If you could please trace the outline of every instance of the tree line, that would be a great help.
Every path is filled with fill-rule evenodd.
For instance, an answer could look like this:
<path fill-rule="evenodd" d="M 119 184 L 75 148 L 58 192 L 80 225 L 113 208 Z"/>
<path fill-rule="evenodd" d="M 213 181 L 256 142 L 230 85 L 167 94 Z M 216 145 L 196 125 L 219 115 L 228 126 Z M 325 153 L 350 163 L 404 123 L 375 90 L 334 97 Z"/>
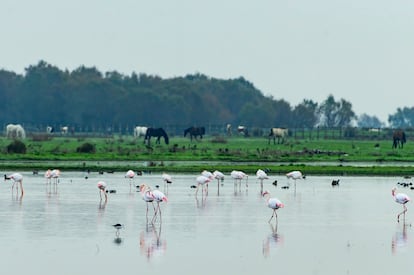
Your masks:
<path fill-rule="evenodd" d="M 0 95 L 4 103 L 0 111 L 0 124 L 17 123 L 33 127 L 37 125 L 70 125 L 75 128 L 90 125 L 102 129 L 119 125 L 142 125 L 156 127 L 167 125 L 180 125 L 184 126 L 201 125 L 223 125 L 229 123 L 235 125 L 248 125 L 258 127 L 315 128 L 315 126 L 330 127 L 346 127 L 357 121 L 360 127 L 381 127 L 382 123 L 376 117 L 363 114 L 359 119 L 352 109 L 352 104 L 344 99 L 337 100 L 330 94 L 324 102 L 318 103 L 310 99 L 305 99 L 295 107 L 285 100 L 263 95 L 254 85 L 242 77 L 227 80 L 212 78 L 202 74 L 195 74 L 165 79 L 155 75 L 139 74 L 124 75 L 114 71 L 102 73 L 94 67 L 81 66 L 72 71 L 62 70 L 44 61 L 40 61 L 35 65 L 30 65 L 22 75 L 6 70 L 0 70 Z M 414 108 L 397 109 L 396 114 L 390 116 L 390 123 L 398 128 L 414 125 Z"/>

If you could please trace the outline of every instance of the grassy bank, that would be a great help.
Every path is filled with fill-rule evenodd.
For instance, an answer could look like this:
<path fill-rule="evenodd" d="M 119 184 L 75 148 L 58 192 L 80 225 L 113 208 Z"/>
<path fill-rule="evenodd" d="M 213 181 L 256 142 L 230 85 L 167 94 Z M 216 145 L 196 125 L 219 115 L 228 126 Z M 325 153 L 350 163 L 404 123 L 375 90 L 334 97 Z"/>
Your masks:
<path fill-rule="evenodd" d="M 253 174 L 257 169 L 265 167 L 275 174 L 283 174 L 290 170 L 299 169 L 308 174 L 351 175 L 409 175 L 414 174 L 414 170 L 409 164 L 414 161 L 414 148 L 409 141 L 403 149 L 391 149 L 391 141 L 377 140 L 296 139 L 290 139 L 282 144 L 269 144 L 267 139 L 263 138 L 221 137 L 207 137 L 200 141 L 191 142 L 187 139 L 182 137 L 172 137 L 168 146 L 163 143 L 157 145 L 153 139 L 151 146 L 145 145 L 142 139 L 118 136 L 107 138 L 75 137 L 29 138 L 23 141 L 25 148 L 25 153 L 12 153 L 7 151 L 13 141 L 0 137 L 1 156 L 0 169 L 7 170 L 41 170 L 58 166 L 62 169 L 71 170 L 104 170 L 123 171 L 130 169 L 152 171 L 188 172 L 193 173 L 204 169 L 213 170 L 217 169 L 227 172 L 237 168 Z M 368 162 L 373 165 L 356 166 L 350 164 Z M 329 162 L 338 163 L 333 165 L 324 165 Z M 311 162 L 313 165 L 304 165 Z"/>

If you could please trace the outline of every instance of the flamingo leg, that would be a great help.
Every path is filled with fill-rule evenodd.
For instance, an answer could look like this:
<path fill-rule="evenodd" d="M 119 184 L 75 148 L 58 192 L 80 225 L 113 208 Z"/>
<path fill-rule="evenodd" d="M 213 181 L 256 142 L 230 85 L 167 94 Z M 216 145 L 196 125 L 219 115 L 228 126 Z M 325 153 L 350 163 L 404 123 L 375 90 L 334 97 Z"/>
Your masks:
<path fill-rule="evenodd" d="M 277 216 L 276 209 L 274 209 L 271 217 L 268 222 L 270 223 L 273 218 L 274 216 L 277 224 Z"/>
<path fill-rule="evenodd" d="M 397 215 L 397 222 L 399 222 L 399 218 L 401 214 L 402 215 L 403 213 L 404 219 L 405 222 L 405 214 L 407 211 L 407 209 L 404 203 L 403 208 L 404 210 L 400 213 Z"/>

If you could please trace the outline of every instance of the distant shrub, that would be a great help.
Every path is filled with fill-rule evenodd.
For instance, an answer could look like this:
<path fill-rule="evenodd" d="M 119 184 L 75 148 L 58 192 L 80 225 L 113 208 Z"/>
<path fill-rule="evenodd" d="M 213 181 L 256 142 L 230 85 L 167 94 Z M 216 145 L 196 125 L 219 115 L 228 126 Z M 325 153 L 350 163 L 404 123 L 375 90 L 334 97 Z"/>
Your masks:
<path fill-rule="evenodd" d="M 95 153 L 96 150 L 95 145 L 94 145 L 90 143 L 86 142 L 79 146 L 76 150 L 78 153 Z"/>
<path fill-rule="evenodd" d="M 22 141 L 18 140 L 14 140 L 12 143 L 7 146 L 7 153 L 25 154 L 26 152 L 26 146 Z"/>
<path fill-rule="evenodd" d="M 223 143 L 221 144 L 227 143 L 227 140 L 223 137 L 218 136 L 216 137 L 215 137 L 212 139 L 211 140 L 212 143 Z"/>

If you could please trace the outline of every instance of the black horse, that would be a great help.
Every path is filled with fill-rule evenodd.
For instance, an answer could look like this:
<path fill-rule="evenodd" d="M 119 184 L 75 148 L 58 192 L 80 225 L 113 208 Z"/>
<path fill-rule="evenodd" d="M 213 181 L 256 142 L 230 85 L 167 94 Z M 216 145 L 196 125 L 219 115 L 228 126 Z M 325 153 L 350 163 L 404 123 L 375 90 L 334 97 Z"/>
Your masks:
<path fill-rule="evenodd" d="M 202 139 L 204 134 L 205 134 L 205 127 L 191 127 L 184 130 L 184 137 L 188 134 L 190 134 L 190 138 L 192 142 L 193 138 L 197 139 L 197 137 L 201 137 L 199 138 Z"/>
<path fill-rule="evenodd" d="M 398 147 L 399 148 L 403 148 L 403 146 L 406 141 L 406 136 L 404 131 L 402 130 L 395 130 L 393 134 L 393 142 L 392 147 L 393 149 Z"/>
<path fill-rule="evenodd" d="M 148 128 L 145 136 L 144 141 L 147 145 L 150 145 L 150 141 L 151 137 L 157 137 L 156 144 L 160 144 L 160 138 L 163 137 L 166 144 L 169 144 L 169 139 L 167 134 L 163 128 Z"/>

